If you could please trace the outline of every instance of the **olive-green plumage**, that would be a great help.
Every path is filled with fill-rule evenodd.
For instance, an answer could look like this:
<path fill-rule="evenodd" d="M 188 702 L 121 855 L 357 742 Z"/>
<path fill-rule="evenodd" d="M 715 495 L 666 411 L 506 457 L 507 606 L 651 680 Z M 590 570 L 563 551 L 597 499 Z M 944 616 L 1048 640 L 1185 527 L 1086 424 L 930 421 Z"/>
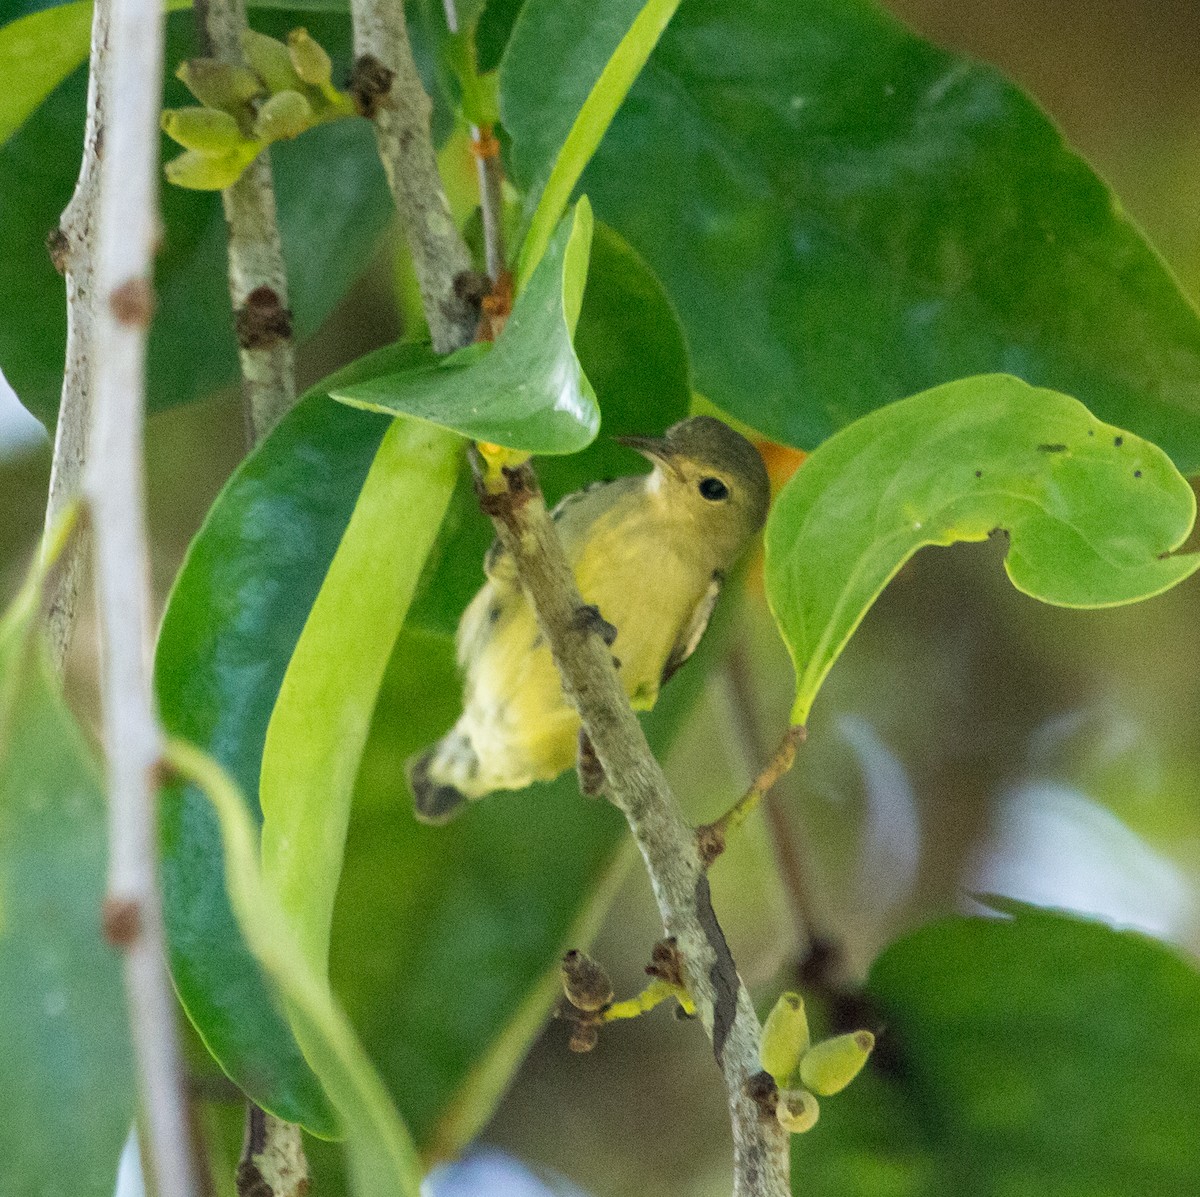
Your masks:
<path fill-rule="evenodd" d="M 624 687 L 636 709 L 652 708 L 660 686 L 694 650 L 708 622 L 724 575 L 764 523 L 770 498 L 766 470 L 756 448 L 720 420 L 698 415 L 672 426 L 662 438 L 620 438 L 654 462 L 652 473 L 594 485 L 563 499 L 553 515 L 582 597 L 618 629 L 613 651 Z M 464 613 L 457 636 L 459 666 L 465 673 L 463 714 L 453 729 L 440 741 L 408 763 L 418 817 L 436 823 L 451 817 L 470 799 L 555 778 L 575 762 L 581 720 L 564 695 L 551 655 L 516 577 L 511 558 L 495 545 L 485 561 L 486 582 Z"/>

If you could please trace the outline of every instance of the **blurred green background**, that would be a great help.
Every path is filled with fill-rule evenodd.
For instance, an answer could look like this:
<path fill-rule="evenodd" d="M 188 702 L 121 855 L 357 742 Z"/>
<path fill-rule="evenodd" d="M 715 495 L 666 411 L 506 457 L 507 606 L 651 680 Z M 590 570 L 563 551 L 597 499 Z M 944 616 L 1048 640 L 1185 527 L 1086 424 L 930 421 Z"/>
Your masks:
<path fill-rule="evenodd" d="M 774 800 L 787 843 L 775 845 L 761 816 L 713 871 L 714 900 L 744 976 L 765 992 L 790 983 L 813 928 L 846 946 L 846 980 L 860 979 L 885 943 L 941 913 L 973 909 L 972 893 L 998 893 L 1090 913 L 1200 952 L 1200 622 L 1195 579 L 1151 603 L 1111 612 L 1076 613 L 1040 606 L 1012 591 L 1000 567 L 1001 544 L 921 553 L 886 591 L 832 674 L 814 713 L 808 745 Z M 1191 0 L 1006 0 L 969 4 L 945 0 L 891 0 L 889 7 L 932 40 L 996 64 L 1030 91 L 1113 187 L 1195 301 L 1200 297 L 1200 7 Z M 729 1148 L 722 1094 L 704 1036 L 662 1012 L 608 1031 L 592 1055 L 570 1055 L 561 1023 L 547 1027 L 482 1137 L 488 1143 L 554 1168 L 597 1197 L 663 1192 L 698 1197 L 728 1192 Z M 668 763 L 672 778 L 695 819 L 713 818 L 738 793 L 785 726 L 791 693 L 791 669 L 765 608 L 753 565 L 745 599 L 729 619 L 731 654 L 702 696 Z M 229 393 L 151 418 L 147 446 L 156 593 L 161 600 L 208 505 L 245 450 L 239 398 Z M 396 335 L 390 255 L 385 252 L 301 354 L 303 384 Z M 37 541 L 48 473 L 48 445 L 10 440 L 0 447 L 0 592 L 11 595 Z M 639 988 L 647 948 L 661 933 L 647 881 L 632 867 L 595 945 L 622 994 Z M 67 679 L 78 710 L 95 711 L 93 639 L 87 603 Z M 792 885 L 781 880 L 778 852 L 791 862 Z M 753 718 L 740 717 L 749 694 Z"/>

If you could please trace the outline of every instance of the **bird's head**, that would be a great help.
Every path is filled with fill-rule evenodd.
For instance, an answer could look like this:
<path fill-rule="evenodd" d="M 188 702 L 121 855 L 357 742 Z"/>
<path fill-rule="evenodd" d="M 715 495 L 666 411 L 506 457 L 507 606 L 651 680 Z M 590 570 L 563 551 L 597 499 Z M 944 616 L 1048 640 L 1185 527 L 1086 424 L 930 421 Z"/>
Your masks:
<path fill-rule="evenodd" d="M 733 562 L 747 542 L 765 523 L 770 497 L 767 472 L 759 452 L 749 441 L 717 418 L 696 415 L 671 426 L 661 438 L 632 436 L 617 437 L 617 441 L 640 452 L 656 466 L 648 484 L 667 508 L 695 526 L 696 532 L 722 567 Z"/>

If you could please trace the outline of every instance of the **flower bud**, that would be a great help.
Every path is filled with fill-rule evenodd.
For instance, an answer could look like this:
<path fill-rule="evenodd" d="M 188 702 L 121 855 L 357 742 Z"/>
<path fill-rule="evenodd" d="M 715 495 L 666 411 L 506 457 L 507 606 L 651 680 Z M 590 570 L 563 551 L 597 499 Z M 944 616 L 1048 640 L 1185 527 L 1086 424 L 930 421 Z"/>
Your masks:
<path fill-rule="evenodd" d="M 332 71 L 332 63 L 327 51 L 303 28 L 297 28 L 288 33 L 287 44 L 291 62 L 295 71 L 302 81 L 317 88 L 323 88 L 331 83 Z"/>
<path fill-rule="evenodd" d="M 295 90 L 282 90 L 273 95 L 263 103 L 255 119 L 254 130 L 257 137 L 267 142 L 293 138 L 313 125 L 314 115 L 308 100 Z"/>
<path fill-rule="evenodd" d="M 776 1108 L 776 1117 L 781 1126 L 790 1133 L 795 1134 L 803 1133 L 811 1129 L 819 1118 L 819 1103 L 813 1094 L 803 1089 L 781 1090 Z"/>
<path fill-rule="evenodd" d="M 210 107 L 189 107 L 163 110 L 161 120 L 162 128 L 172 139 L 188 149 L 211 155 L 222 154 L 235 149 L 244 138 L 234 117 L 226 111 Z"/>
<path fill-rule="evenodd" d="M 799 993 L 787 992 L 782 994 L 768 1016 L 763 1032 L 760 1054 L 761 1065 L 783 1086 L 796 1074 L 802 1057 L 810 1046 L 810 1036 L 803 999 Z"/>
<path fill-rule="evenodd" d="M 256 142 L 245 142 L 242 147 L 220 155 L 206 154 L 190 149 L 164 165 L 164 171 L 168 181 L 183 188 L 197 190 L 222 190 L 232 185 L 238 179 L 262 147 Z"/>
<path fill-rule="evenodd" d="M 804 1084 L 821 1096 L 828 1096 L 843 1090 L 863 1068 L 874 1045 L 874 1035 L 866 1030 L 837 1036 L 814 1045 L 805 1055 L 800 1064 L 800 1077 Z"/>
<path fill-rule="evenodd" d="M 246 28 L 241 33 L 242 48 L 248 62 L 265 84 L 268 91 L 273 94 L 284 91 L 299 89 L 304 83 L 294 68 L 288 47 L 278 40 Z"/>
<path fill-rule="evenodd" d="M 576 1009 L 590 1013 L 598 1012 L 612 1001 L 613 993 L 611 982 L 606 972 L 598 963 L 582 952 L 573 949 L 565 954 L 561 963 L 561 979 L 564 992 L 568 1000 Z"/>
<path fill-rule="evenodd" d="M 245 67 L 226 64 L 211 58 L 198 58 L 182 62 L 175 74 L 202 104 L 236 115 L 243 110 L 251 99 L 263 93 L 262 82 L 254 72 Z"/>

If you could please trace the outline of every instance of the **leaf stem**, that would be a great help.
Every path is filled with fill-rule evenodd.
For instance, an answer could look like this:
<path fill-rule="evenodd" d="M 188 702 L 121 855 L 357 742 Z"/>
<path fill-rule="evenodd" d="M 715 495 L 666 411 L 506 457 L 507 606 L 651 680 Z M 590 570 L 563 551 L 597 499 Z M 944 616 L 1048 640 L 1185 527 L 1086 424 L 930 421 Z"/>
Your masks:
<path fill-rule="evenodd" d="M 739 975 L 712 907 L 705 866 L 693 830 L 687 825 L 614 670 L 609 648 L 584 614 L 584 606 L 532 469 L 528 464 L 504 471 L 507 488 L 499 494 L 482 494 L 481 504 L 493 520 L 501 543 L 512 556 L 520 582 L 536 613 L 569 697 L 580 713 L 584 729 L 605 772 L 609 796 L 625 816 L 646 865 L 667 935 L 673 937 L 684 967 L 686 983 L 725 1079 L 733 1133 L 735 1197 L 785 1197 L 789 1192 L 789 1135 L 754 1101 L 751 1078 L 760 1072 L 759 1051 L 761 1028 L 746 988 Z"/>
<path fill-rule="evenodd" d="M 724 851 L 729 835 L 741 827 L 780 778 L 791 769 L 795 759 L 796 747 L 806 738 L 806 728 L 802 725 L 794 725 L 788 729 L 775 752 L 757 775 L 744 795 L 716 821 L 697 827 L 701 855 L 707 866 Z"/>
<path fill-rule="evenodd" d="M 152 261 L 158 236 L 157 183 L 163 56 L 163 18 L 160 0 L 101 0 L 97 9 L 107 9 L 107 35 L 94 43 L 93 73 L 107 72 L 107 107 L 87 148 L 93 154 L 103 136 L 95 230 L 95 345 L 104 348 L 91 359 L 93 404 L 90 451 L 84 484 L 93 520 L 98 611 L 103 643 L 102 700 L 109 801 L 109 869 L 104 911 L 105 934 L 124 952 L 126 986 L 141 1098 L 142 1121 L 155 1192 L 161 1197 L 196 1197 L 195 1171 L 191 1160 L 186 1096 L 177 1034 L 175 999 L 166 970 L 164 932 L 156 866 L 155 791 L 162 739 L 153 704 L 148 663 L 152 632 L 142 453 L 147 335 L 153 310 Z"/>

